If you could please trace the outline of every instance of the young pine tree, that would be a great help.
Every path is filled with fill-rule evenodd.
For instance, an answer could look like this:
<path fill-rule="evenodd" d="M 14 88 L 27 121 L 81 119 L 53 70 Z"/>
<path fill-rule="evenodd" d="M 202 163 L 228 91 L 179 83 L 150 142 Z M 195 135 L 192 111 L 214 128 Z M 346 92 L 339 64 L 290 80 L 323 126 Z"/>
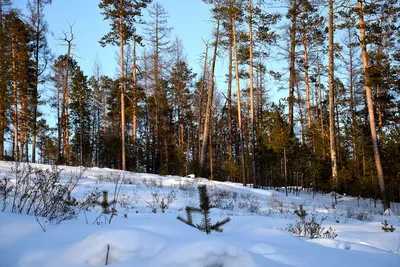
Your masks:
<path fill-rule="evenodd" d="M 209 234 L 213 231 L 222 232 L 223 230 L 221 227 L 232 220 L 228 217 L 221 221 L 217 221 L 216 223 L 212 224 L 210 214 L 210 209 L 214 207 L 211 205 L 207 190 L 206 184 L 198 186 L 199 198 L 200 203 L 199 208 L 187 206 L 185 210 L 186 210 L 187 217 L 186 219 L 180 216 L 177 217 L 177 219 L 191 226 Z M 202 220 L 200 224 L 195 224 L 193 221 L 192 212 L 201 214 Z"/>

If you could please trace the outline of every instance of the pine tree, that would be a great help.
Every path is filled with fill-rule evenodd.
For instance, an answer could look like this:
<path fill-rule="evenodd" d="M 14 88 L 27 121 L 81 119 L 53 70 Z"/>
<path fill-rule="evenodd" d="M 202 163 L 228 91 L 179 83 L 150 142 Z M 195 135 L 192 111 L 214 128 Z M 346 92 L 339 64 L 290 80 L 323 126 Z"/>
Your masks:
<path fill-rule="evenodd" d="M 50 60 L 50 51 L 47 44 L 46 35 L 48 31 L 46 22 L 44 19 L 44 15 L 43 10 L 45 5 L 51 4 L 52 0 L 29 0 L 27 6 L 29 13 L 29 22 L 33 37 L 32 40 L 33 52 L 34 76 L 32 97 L 33 107 L 32 130 L 32 162 L 36 162 L 36 147 L 37 129 L 38 117 L 40 117 L 38 110 L 39 101 L 40 97 L 38 89 L 39 85 L 45 82 L 43 75 Z"/>
<path fill-rule="evenodd" d="M 137 34 L 137 30 L 135 24 L 141 22 L 142 9 L 146 8 L 148 4 L 152 2 L 152 0 L 140 0 L 136 1 L 128 0 L 121 0 L 117 1 L 113 0 L 102 0 L 99 5 L 102 10 L 105 20 L 110 20 L 111 31 L 102 38 L 100 42 L 103 46 L 108 44 L 120 46 L 120 85 L 121 117 L 121 148 L 122 152 L 121 157 L 121 169 L 126 170 L 125 138 L 125 94 L 124 49 L 124 45 L 126 44 L 127 40 L 134 39 L 139 42 L 141 41 L 141 37 Z"/>
<path fill-rule="evenodd" d="M 185 223 L 206 233 L 206 234 L 210 234 L 212 231 L 221 232 L 223 231 L 222 226 L 229 222 L 232 220 L 228 217 L 221 221 L 217 221 L 214 225 L 211 221 L 210 211 L 213 207 L 210 202 L 209 195 L 208 197 L 207 189 L 206 185 L 198 185 L 199 201 L 199 208 L 192 207 L 188 206 L 185 208 L 186 214 L 186 219 L 180 216 L 177 217 L 177 219 Z M 201 214 L 202 219 L 200 224 L 193 223 L 192 212 Z"/>
<path fill-rule="evenodd" d="M 7 44 L 8 42 L 6 36 L 7 27 L 5 27 L 5 16 L 8 12 L 11 5 L 11 0 L 0 0 L 0 160 L 4 160 L 4 148 L 5 134 L 7 127 L 8 120 L 7 119 L 7 111 L 10 105 L 9 100 L 7 85 L 8 78 L 9 72 L 8 67 L 10 59 L 9 58 L 9 54 L 7 51 Z"/>
<path fill-rule="evenodd" d="M 88 86 L 88 81 L 82 70 L 78 66 L 72 74 L 71 84 L 70 107 L 70 116 L 73 127 L 72 148 L 72 152 L 75 156 L 75 163 L 81 166 L 90 167 L 92 163 L 92 157 L 91 140 L 93 139 L 91 135 L 92 131 L 91 126 L 91 121 L 93 117 L 92 110 L 93 110 L 92 101 L 92 92 Z"/>

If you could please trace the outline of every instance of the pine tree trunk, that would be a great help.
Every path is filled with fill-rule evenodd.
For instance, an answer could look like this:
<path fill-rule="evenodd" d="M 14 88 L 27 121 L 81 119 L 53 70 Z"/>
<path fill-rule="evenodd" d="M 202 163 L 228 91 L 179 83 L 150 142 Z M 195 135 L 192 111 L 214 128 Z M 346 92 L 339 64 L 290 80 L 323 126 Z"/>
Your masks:
<path fill-rule="evenodd" d="M 201 81 L 200 90 L 200 96 L 198 106 L 199 113 L 198 118 L 197 138 L 197 144 L 198 160 L 200 160 L 201 156 L 201 137 L 202 121 L 203 101 L 205 89 L 205 82 L 207 70 L 208 52 L 208 44 L 206 44 L 206 48 L 205 55 L 203 70 L 203 76 Z"/>
<path fill-rule="evenodd" d="M 289 104 L 289 135 L 292 137 L 294 134 L 294 95 L 296 75 L 295 64 L 296 42 L 297 20 L 297 0 L 293 0 L 292 9 L 292 15 L 290 33 L 290 56 L 289 54 L 290 59 L 289 74 L 290 74 L 289 81 L 289 100 L 288 98 Z"/>
<path fill-rule="evenodd" d="M 69 71 L 69 66 L 71 47 L 71 42 L 68 42 L 68 50 L 66 60 L 66 71 L 64 79 L 63 90 L 63 106 L 64 106 L 62 119 L 63 119 L 64 132 L 63 135 L 63 149 L 65 154 L 65 158 L 64 159 L 67 166 L 70 164 L 70 159 L 69 138 L 69 91 L 68 87 Z"/>
<path fill-rule="evenodd" d="M 238 127 L 240 142 L 241 160 L 242 170 L 242 174 L 243 186 L 247 186 L 246 172 L 245 163 L 244 142 L 242 123 L 241 112 L 241 98 L 239 75 L 239 66 L 237 50 L 237 42 L 235 17 L 233 15 L 231 18 L 232 23 L 233 41 L 233 45 L 235 62 L 236 90 L 237 98 L 238 104 L 237 102 L 238 116 Z"/>
<path fill-rule="evenodd" d="M 120 50 L 120 88 L 121 94 L 120 92 L 121 104 L 121 149 L 122 157 L 121 168 L 122 170 L 126 170 L 126 165 L 125 142 L 125 97 L 124 74 L 124 44 L 123 21 L 123 0 L 120 0 L 120 9 L 119 14 L 120 12 L 119 23 L 119 28 Z"/>
<path fill-rule="evenodd" d="M 6 124 L 5 119 L 6 121 L 6 103 L 5 105 L 6 99 L 6 95 L 7 85 L 4 78 L 5 73 L 4 68 L 5 70 L 4 62 L 5 52 L 4 54 L 5 49 L 4 42 L 3 37 L 4 39 L 3 26 L 3 4 L 1 0 L 0 1 L 0 76 L 1 74 L 0 83 L 0 160 L 4 160 L 4 141 Z"/>
<path fill-rule="evenodd" d="M 214 53 L 212 62 L 212 66 L 210 76 L 210 80 L 206 109 L 206 113 L 204 125 L 203 137 L 201 153 L 200 158 L 200 162 L 201 174 L 204 175 L 205 173 L 205 167 L 207 150 L 209 138 L 210 131 L 211 115 L 212 103 L 213 99 L 214 83 L 214 77 L 216 61 L 218 44 L 219 40 L 219 32 L 220 22 L 218 19 L 217 24 L 217 26 L 215 42 L 214 47 Z"/>
<path fill-rule="evenodd" d="M 38 99 L 38 95 L 39 73 L 39 62 L 40 30 L 40 0 L 37 0 L 37 14 L 36 12 L 37 20 L 35 32 L 35 55 L 34 53 L 35 61 L 35 71 L 33 97 L 33 121 L 32 142 L 32 162 L 35 163 L 36 161 L 36 150 L 37 128 L 37 119 Z"/>
<path fill-rule="evenodd" d="M 368 109 L 369 120 L 371 136 L 376 167 L 377 173 L 381 194 L 383 199 L 382 202 L 384 210 L 390 209 L 390 204 L 388 198 L 385 188 L 384 176 L 382 167 L 381 162 L 378 143 L 376 131 L 375 118 L 372 96 L 370 85 L 370 79 L 368 75 L 368 70 L 369 66 L 367 54 L 365 35 L 365 26 L 363 9 L 362 0 L 358 0 L 359 23 L 360 25 L 360 37 L 362 52 L 362 56 L 364 75 L 364 81 L 366 92 L 366 98 Z"/>
<path fill-rule="evenodd" d="M 358 125 L 356 117 L 356 105 L 354 89 L 354 85 L 353 60 L 354 56 L 353 54 L 352 37 L 351 29 L 349 27 L 348 31 L 349 37 L 349 75 L 350 84 L 349 88 L 350 94 L 350 108 L 352 123 L 353 142 L 353 146 L 354 160 L 356 164 L 356 168 L 358 168 L 359 164 L 359 156 L 358 135 Z"/>
<path fill-rule="evenodd" d="M 303 107 L 301 94 L 300 89 L 298 83 L 299 82 L 294 83 L 296 84 L 297 102 L 299 109 L 299 117 L 301 128 L 301 140 L 302 144 L 305 144 L 305 136 L 306 130 L 304 118 L 303 113 Z"/>
<path fill-rule="evenodd" d="M 252 173 L 253 187 L 258 187 L 259 185 L 257 180 L 256 165 L 255 147 L 256 143 L 255 142 L 255 123 L 254 100 L 254 85 L 253 62 L 253 23 L 252 25 L 253 15 L 252 0 L 249 0 L 249 46 L 250 60 L 249 64 L 250 64 L 249 68 L 250 82 L 250 123 L 251 139 L 252 169 Z"/>
<path fill-rule="evenodd" d="M 132 72 L 133 84 L 133 106 L 132 111 L 133 109 L 132 122 L 133 125 L 132 130 L 134 148 L 134 170 L 136 171 L 138 167 L 138 153 L 137 132 L 137 77 L 136 72 L 137 68 L 136 49 L 136 42 L 134 39 L 133 48 L 133 68 Z"/>
<path fill-rule="evenodd" d="M 337 189 L 337 158 L 336 154 L 335 133 L 335 112 L 334 114 L 335 108 L 334 97 L 335 93 L 334 80 L 334 53 L 333 40 L 334 36 L 333 27 L 334 27 L 333 22 L 333 0 L 329 0 L 329 20 L 328 43 L 329 41 L 328 48 L 328 69 L 329 91 L 329 106 L 330 110 L 329 115 L 329 126 L 330 148 L 331 162 L 333 185 L 333 189 L 336 193 Z M 335 203 L 336 201 L 336 194 L 335 196 Z"/>
<path fill-rule="evenodd" d="M 16 60 L 17 62 L 16 56 L 15 39 L 12 37 L 11 41 L 12 45 L 12 63 L 13 83 L 13 87 L 14 93 L 13 102 L 14 106 L 13 111 L 14 123 L 13 121 L 14 126 L 13 153 L 13 157 L 15 161 L 19 161 L 18 137 L 19 133 L 18 128 L 19 130 L 18 119 L 18 94 L 17 79 Z"/>
<path fill-rule="evenodd" d="M 306 99 L 307 119 L 307 129 L 310 129 L 311 127 L 311 114 L 310 95 L 309 76 L 309 72 L 308 53 L 308 45 L 307 34 L 304 34 L 303 38 L 304 56 L 304 71 L 305 79 Z"/>
<path fill-rule="evenodd" d="M 228 65 L 227 98 L 227 110 L 228 132 L 228 156 L 229 164 L 233 163 L 232 162 L 233 157 L 232 150 L 232 138 L 233 140 L 232 133 L 232 92 L 233 70 L 233 65 L 232 67 L 233 59 L 233 40 L 232 25 L 230 25 L 229 42 L 228 52 L 229 54 Z M 230 1 L 230 11 L 232 14 L 233 10 L 233 1 Z M 232 23 L 232 21 L 229 22 Z M 231 177 L 228 178 L 231 179 Z"/>
<path fill-rule="evenodd" d="M 28 144 L 27 137 L 27 95 L 26 90 L 29 86 L 25 82 L 23 90 L 20 90 L 20 94 L 19 97 L 21 105 L 21 109 L 19 121 L 20 131 L 19 129 L 20 137 L 20 144 L 19 157 L 19 161 L 23 162 L 27 162 L 28 160 L 28 151 L 24 148 L 26 148 Z"/>

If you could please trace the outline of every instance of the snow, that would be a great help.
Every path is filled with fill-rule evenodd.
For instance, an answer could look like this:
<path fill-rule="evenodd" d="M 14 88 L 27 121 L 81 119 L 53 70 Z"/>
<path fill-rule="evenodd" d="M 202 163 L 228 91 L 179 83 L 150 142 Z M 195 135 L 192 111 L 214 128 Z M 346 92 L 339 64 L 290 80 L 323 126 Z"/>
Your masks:
<path fill-rule="evenodd" d="M 150 267 L 154 266 L 177 267 L 243 267 L 281 267 L 285 266 L 314 267 L 360 266 L 365 267 L 400 267 L 400 204 L 394 203 L 391 212 L 381 216 L 381 207 L 376 207 L 368 200 L 361 199 L 359 208 L 355 197 L 343 196 L 333 209 L 331 205 L 332 198 L 330 194 L 318 194 L 314 197 L 305 191 L 300 191 L 299 197 L 291 194 L 287 197 L 274 189 L 269 190 L 255 189 L 228 182 L 216 182 L 197 177 L 162 176 L 150 174 L 123 172 L 110 169 L 92 168 L 86 170 L 72 194 L 74 198 L 83 199 L 89 192 L 109 190 L 109 199 L 113 199 L 116 186 L 113 179 L 125 179 L 119 193 L 118 215 L 109 223 L 109 215 L 101 215 L 101 207 L 94 207 L 87 211 L 81 211 L 76 219 L 64 221 L 57 225 L 50 224 L 46 219 L 12 213 L 9 208 L 0 213 L 0 267 L 79 267 L 104 266 L 108 255 L 108 265 L 119 267 Z M 230 216 L 231 222 L 223 226 L 223 233 L 212 233 L 208 235 L 177 220 L 178 215 L 185 217 L 184 206 L 198 206 L 197 184 L 207 184 L 212 202 L 217 200 L 219 204 L 211 213 L 213 222 Z M 293 212 L 299 205 L 303 205 L 307 212 L 325 220 L 322 226 L 334 228 L 338 236 L 334 239 L 294 237 L 284 229 L 297 219 Z M 151 207 L 163 198 L 167 199 L 172 191 L 175 198 L 163 214 L 159 207 L 154 214 Z M 11 165 L 7 162 L 0 162 L 0 179 L 11 176 Z M 78 174 L 81 168 L 63 166 L 62 179 Z M 380 225 L 385 219 L 397 229 L 393 232 L 383 232 Z M 353 218 L 362 212 L 369 215 L 360 220 Z M 50 169 L 47 165 L 33 164 L 35 168 Z M 43 231 L 37 220 L 43 225 L 46 231 Z M 194 220 L 200 219 L 194 215 Z"/>

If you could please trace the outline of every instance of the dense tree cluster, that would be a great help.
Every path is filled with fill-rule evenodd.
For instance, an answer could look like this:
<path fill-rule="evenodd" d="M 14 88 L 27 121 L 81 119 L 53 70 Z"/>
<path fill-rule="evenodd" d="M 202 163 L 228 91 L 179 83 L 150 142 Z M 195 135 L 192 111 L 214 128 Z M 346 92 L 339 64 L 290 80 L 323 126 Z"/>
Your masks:
<path fill-rule="evenodd" d="M 192 173 L 218 180 L 251 184 L 255 187 L 276 186 L 295 186 L 382 199 L 386 209 L 391 201 L 400 201 L 400 25 L 398 21 L 400 6 L 397 0 L 349 0 L 345 1 L 291 0 L 278 2 L 271 0 L 203 0 L 210 8 L 210 18 L 215 24 L 212 38 L 205 43 L 202 73 L 195 74 L 186 58 L 181 38 L 171 38 L 172 29 L 168 24 L 168 13 L 160 3 L 149 0 L 101 0 L 98 10 L 110 24 L 110 31 L 99 41 L 104 46 L 109 44 L 119 46 L 119 79 L 112 79 L 113 73 L 102 74 L 100 62 L 95 62 L 93 73 L 84 73 L 71 51 L 76 41 L 72 28 L 59 39 L 66 47 L 66 54 L 52 56 L 47 43 L 47 27 L 43 10 L 50 0 L 27 0 L 27 15 L 13 7 L 11 0 L 0 0 L 0 160 L 30 161 L 44 163 L 104 167 L 143 172 L 184 175 Z M 215 65 L 222 57 L 226 68 L 226 83 L 216 83 Z M 51 109 L 57 122 L 53 128 L 42 113 L 45 109 Z M 287 98 L 277 99 L 269 91 L 286 91 Z M 274 61 L 283 68 L 269 68 Z"/>

